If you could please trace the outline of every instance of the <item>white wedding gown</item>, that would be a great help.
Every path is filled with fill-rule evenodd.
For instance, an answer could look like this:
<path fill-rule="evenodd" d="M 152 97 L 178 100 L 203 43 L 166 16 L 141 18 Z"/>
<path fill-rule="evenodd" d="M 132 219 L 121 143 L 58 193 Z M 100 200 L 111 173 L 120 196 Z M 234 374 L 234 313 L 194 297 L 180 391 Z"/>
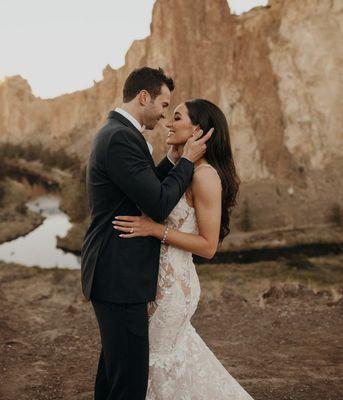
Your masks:
<path fill-rule="evenodd" d="M 190 320 L 196 310 L 200 295 L 200 285 L 191 253 L 162 243 L 161 248 L 158 283 L 156 300 L 148 304 L 149 316 L 149 326 L 150 356 L 148 390 L 146 400 L 249 400 L 253 399 L 227 371 L 204 342 L 191 324 Z M 171 228 L 182 232 L 198 234 L 198 228 L 194 209 L 188 205 L 184 194 L 165 222 Z"/>

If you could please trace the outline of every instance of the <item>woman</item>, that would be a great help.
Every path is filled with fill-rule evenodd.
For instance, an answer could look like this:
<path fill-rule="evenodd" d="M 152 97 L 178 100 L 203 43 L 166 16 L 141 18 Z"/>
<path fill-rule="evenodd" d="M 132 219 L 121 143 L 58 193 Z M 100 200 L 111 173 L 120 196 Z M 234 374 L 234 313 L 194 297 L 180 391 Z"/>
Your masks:
<path fill-rule="evenodd" d="M 180 400 L 184 399 L 205 400 L 247 400 L 252 398 L 226 370 L 202 340 L 190 323 L 190 319 L 196 310 L 200 295 L 199 282 L 191 253 L 207 258 L 213 258 L 218 244 L 230 232 L 229 225 L 231 212 L 236 203 L 236 197 L 239 185 L 232 156 L 228 126 L 225 116 L 217 106 L 207 100 L 195 99 L 181 104 L 174 110 L 174 119 L 167 124 L 169 131 L 167 144 L 172 145 L 181 155 L 183 147 L 189 138 L 196 130 L 201 129 L 206 133 L 213 126 L 214 132 L 208 142 L 205 157 L 196 163 L 192 183 L 164 223 L 160 225 L 146 216 L 138 217 L 118 216 L 114 222 L 114 229 L 121 231 L 121 238 L 130 238 L 138 236 L 154 236 L 162 241 L 156 301 L 149 303 L 149 320 L 150 362 L 147 400 Z"/>

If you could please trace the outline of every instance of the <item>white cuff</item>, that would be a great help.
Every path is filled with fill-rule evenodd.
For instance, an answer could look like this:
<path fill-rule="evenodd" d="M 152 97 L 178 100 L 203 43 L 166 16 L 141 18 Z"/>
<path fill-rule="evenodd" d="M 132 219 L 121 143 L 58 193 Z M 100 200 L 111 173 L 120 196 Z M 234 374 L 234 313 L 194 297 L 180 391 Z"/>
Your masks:
<path fill-rule="evenodd" d="M 183 155 L 182 154 L 181 158 L 185 158 L 186 159 L 193 164 L 194 164 L 194 162 L 190 160 L 190 159 Z"/>

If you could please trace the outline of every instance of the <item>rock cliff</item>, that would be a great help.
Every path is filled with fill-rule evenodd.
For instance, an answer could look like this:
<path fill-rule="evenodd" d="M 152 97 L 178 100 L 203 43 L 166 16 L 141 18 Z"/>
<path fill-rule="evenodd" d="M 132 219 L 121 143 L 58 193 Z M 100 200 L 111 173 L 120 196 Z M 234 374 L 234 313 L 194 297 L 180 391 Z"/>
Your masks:
<path fill-rule="evenodd" d="M 162 67 L 175 78 L 176 89 L 173 95 L 172 107 L 187 98 L 204 97 L 218 104 L 224 110 L 229 122 L 232 146 L 239 174 L 243 182 L 234 224 L 239 229 L 243 217 L 250 220 L 250 229 L 299 226 L 339 221 L 343 200 L 342 185 L 339 185 L 343 161 L 342 137 L 343 115 L 343 80 L 340 70 L 343 60 L 341 41 L 343 26 L 343 3 L 339 0 L 271 0 L 268 7 L 259 7 L 239 16 L 231 14 L 226 0 L 196 0 L 157 0 L 154 6 L 150 37 L 134 42 L 127 53 L 125 65 L 117 71 L 108 66 L 103 70 L 103 79 L 88 89 L 46 100 L 34 97 L 28 83 L 19 76 L 7 78 L 0 84 L 0 139 L 17 142 L 40 141 L 50 146 L 62 146 L 83 155 L 86 160 L 92 138 L 105 119 L 108 111 L 120 103 L 122 86 L 125 78 L 132 69 L 145 65 Z M 146 134 L 154 145 L 154 156 L 157 161 L 165 150 L 165 131 L 158 130 Z"/>

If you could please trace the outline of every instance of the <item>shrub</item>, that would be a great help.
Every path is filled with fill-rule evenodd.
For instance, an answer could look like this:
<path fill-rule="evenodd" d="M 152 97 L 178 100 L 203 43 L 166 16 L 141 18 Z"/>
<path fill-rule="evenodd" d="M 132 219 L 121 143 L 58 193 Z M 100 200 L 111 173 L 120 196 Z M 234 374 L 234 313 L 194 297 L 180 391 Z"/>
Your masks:
<path fill-rule="evenodd" d="M 0 181 L 3 181 L 5 178 L 7 174 L 7 165 L 4 159 L 1 156 L 0 161 Z"/>
<path fill-rule="evenodd" d="M 70 155 L 62 148 L 55 150 L 44 148 L 41 143 L 30 143 L 26 145 L 10 143 L 11 142 L 5 142 L 0 145 L 0 159 L 3 160 L 6 158 L 22 158 L 31 161 L 37 160 L 42 162 L 46 171 L 53 167 L 57 167 L 61 169 L 77 171 L 80 169 L 80 159 L 75 155 Z"/>
<path fill-rule="evenodd" d="M 0 184 L 0 207 L 4 206 L 3 205 L 4 200 L 6 192 L 5 185 L 2 181 Z"/>
<path fill-rule="evenodd" d="M 26 203 L 20 203 L 20 204 L 16 206 L 15 211 L 23 215 L 26 215 L 27 213 L 27 208 L 25 204 Z"/>
<path fill-rule="evenodd" d="M 83 168 L 78 175 L 72 178 L 64 180 L 61 190 L 61 201 L 60 208 L 64 211 L 69 215 L 72 222 L 79 222 L 83 221 L 89 214 L 87 193 L 86 191 L 85 172 L 85 168 Z"/>
<path fill-rule="evenodd" d="M 343 214 L 341 206 L 337 203 L 334 203 L 331 208 L 329 218 L 329 222 L 336 224 L 339 226 L 342 226 L 343 224 Z"/>
<path fill-rule="evenodd" d="M 241 223 L 241 229 L 244 231 L 250 231 L 252 228 L 251 215 L 249 206 L 247 200 L 244 200 Z"/>
<path fill-rule="evenodd" d="M 314 264 L 304 255 L 295 255 L 293 256 L 292 256 L 286 261 L 286 265 L 289 267 L 294 268 L 300 270 L 310 270 L 314 268 L 315 268 L 315 264 Z"/>
<path fill-rule="evenodd" d="M 25 149 L 24 150 L 23 158 L 24 158 L 29 161 L 38 160 L 40 159 L 43 152 L 43 148 L 41 144 L 39 143 L 35 144 L 29 143 Z"/>
<path fill-rule="evenodd" d="M 80 164 L 78 157 L 67 154 L 65 150 L 62 149 L 54 150 L 45 149 L 41 155 L 41 160 L 43 164 L 47 167 L 57 167 L 61 169 L 68 169 L 72 170 L 74 169 L 78 169 Z"/>

